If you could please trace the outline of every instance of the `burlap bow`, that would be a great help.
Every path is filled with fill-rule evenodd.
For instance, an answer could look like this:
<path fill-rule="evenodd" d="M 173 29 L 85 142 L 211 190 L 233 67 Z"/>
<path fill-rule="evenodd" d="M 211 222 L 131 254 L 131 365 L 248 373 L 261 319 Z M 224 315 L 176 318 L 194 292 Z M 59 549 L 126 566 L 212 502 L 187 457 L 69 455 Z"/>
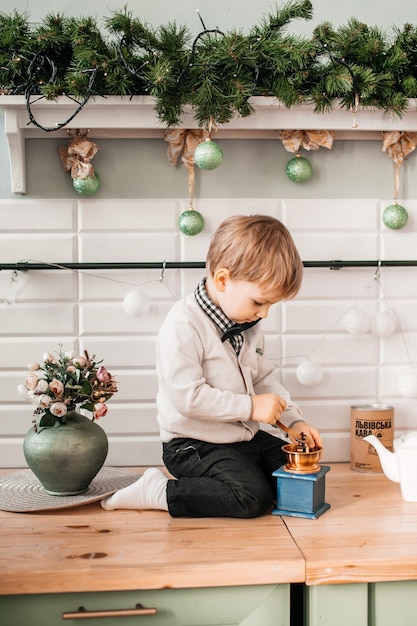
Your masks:
<path fill-rule="evenodd" d="M 417 132 L 386 131 L 382 132 L 383 140 L 383 144 L 382 151 L 387 153 L 394 162 L 399 166 L 401 166 L 405 157 L 415 149 L 417 145 Z"/>
<path fill-rule="evenodd" d="M 281 140 L 285 149 L 290 152 L 297 153 L 302 148 L 309 150 L 317 150 L 321 147 L 324 147 L 328 149 L 332 148 L 334 137 L 334 131 L 322 130 L 283 130 L 278 132 L 279 137 Z"/>
<path fill-rule="evenodd" d="M 98 151 L 99 147 L 95 143 L 83 136 L 79 135 L 74 138 L 68 146 L 60 146 L 58 150 L 61 160 L 66 171 L 71 170 L 71 175 L 72 179 L 85 179 L 90 176 L 94 176 L 94 169 L 91 163 L 92 159 Z"/>
<path fill-rule="evenodd" d="M 209 132 L 202 129 L 174 129 L 166 131 L 164 140 L 169 142 L 167 153 L 170 161 L 176 167 L 179 158 L 182 153 L 181 159 L 188 172 L 188 180 L 190 203 L 192 205 L 194 194 L 195 167 L 194 160 L 194 152 L 196 147 L 209 136 Z"/>
<path fill-rule="evenodd" d="M 400 169 L 406 156 L 415 150 L 417 143 L 417 132 L 389 131 L 382 131 L 383 142 L 382 151 L 387 153 L 393 161 L 394 171 L 394 200 L 397 200 L 399 191 L 400 179 Z"/>

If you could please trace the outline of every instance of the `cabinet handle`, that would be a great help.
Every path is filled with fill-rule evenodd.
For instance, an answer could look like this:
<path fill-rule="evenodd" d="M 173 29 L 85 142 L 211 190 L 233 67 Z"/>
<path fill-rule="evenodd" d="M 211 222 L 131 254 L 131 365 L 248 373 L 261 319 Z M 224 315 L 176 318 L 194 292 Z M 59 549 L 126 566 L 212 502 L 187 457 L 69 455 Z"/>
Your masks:
<path fill-rule="evenodd" d="M 135 608 L 127 609 L 117 609 L 88 611 L 85 607 L 80 606 L 76 612 L 65 612 L 61 615 L 63 620 L 74 619 L 91 619 L 109 617 L 145 616 L 157 614 L 157 608 L 146 608 L 141 604 L 136 604 Z"/>

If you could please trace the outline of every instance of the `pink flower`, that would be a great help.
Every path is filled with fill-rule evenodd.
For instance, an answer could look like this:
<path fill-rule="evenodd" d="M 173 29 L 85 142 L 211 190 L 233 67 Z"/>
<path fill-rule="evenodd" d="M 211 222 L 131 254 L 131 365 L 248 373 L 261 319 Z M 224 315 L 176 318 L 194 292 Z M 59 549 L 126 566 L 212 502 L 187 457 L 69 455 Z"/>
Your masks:
<path fill-rule="evenodd" d="M 26 385 L 20 384 L 17 388 L 19 395 L 26 399 L 29 399 L 28 392 Z"/>
<path fill-rule="evenodd" d="M 61 417 L 67 414 L 67 408 L 65 404 L 61 402 L 54 402 L 49 408 L 51 414 L 57 417 Z"/>
<path fill-rule="evenodd" d="M 105 416 L 107 414 L 108 408 L 104 403 L 98 403 L 94 405 L 94 413 L 93 415 L 95 419 L 98 419 Z"/>
<path fill-rule="evenodd" d="M 37 390 L 30 390 L 28 391 L 27 392 L 27 396 L 29 400 L 32 404 L 38 404 L 39 394 L 35 391 Z"/>
<path fill-rule="evenodd" d="M 97 371 L 96 376 L 97 380 L 101 382 L 111 382 L 112 380 L 112 375 L 108 372 L 104 366 L 100 366 Z"/>
<path fill-rule="evenodd" d="M 53 363 L 58 364 L 58 360 L 57 360 L 56 356 L 51 353 L 44 353 L 43 358 L 44 363 Z"/>
<path fill-rule="evenodd" d="M 79 369 L 83 369 L 86 365 L 87 363 L 87 359 L 84 357 L 80 356 L 73 359 L 72 360 L 73 365 L 77 368 Z"/>
<path fill-rule="evenodd" d="M 67 371 L 71 373 L 75 373 L 77 370 L 77 369 L 74 365 L 70 365 L 67 367 Z"/>
<path fill-rule="evenodd" d="M 38 396 L 37 397 L 36 405 L 43 409 L 48 409 L 52 402 L 52 398 L 48 395 L 44 394 L 42 394 Z"/>
<path fill-rule="evenodd" d="M 48 387 L 48 383 L 46 380 L 42 379 L 41 378 L 38 382 L 36 389 L 36 392 L 41 393 L 43 393 L 47 391 Z"/>
<path fill-rule="evenodd" d="M 56 379 L 53 379 L 49 384 L 49 388 L 54 394 L 57 398 L 61 397 L 63 393 L 64 389 L 62 382 Z"/>
<path fill-rule="evenodd" d="M 40 364 L 37 362 L 32 362 L 28 364 L 28 370 L 34 372 L 32 371 L 36 371 L 40 369 Z"/>
<path fill-rule="evenodd" d="M 28 390 L 35 390 L 38 384 L 38 377 L 32 372 L 27 375 L 25 383 Z"/>

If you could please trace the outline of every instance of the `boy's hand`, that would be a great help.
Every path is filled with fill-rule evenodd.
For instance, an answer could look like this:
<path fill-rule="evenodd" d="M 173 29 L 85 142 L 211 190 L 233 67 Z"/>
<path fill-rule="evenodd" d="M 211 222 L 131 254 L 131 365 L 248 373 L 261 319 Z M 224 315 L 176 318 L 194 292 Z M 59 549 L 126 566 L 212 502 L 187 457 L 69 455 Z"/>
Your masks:
<path fill-rule="evenodd" d="M 275 425 L 277 420 L 280 419 L 281 413 L 286 409 L 286 401 L 281 397 L 274 394 L 260 394 L 252 396 L 252 420 L 258 422 Z"/>
<path fill-rule="evenodd" d="M 308 423 L 298 422 L 292 426 L 291 430 L 299 435 L 303 432 L 306 438 L 306 442 L 310 449 L 314 447 L 323 447 L 322 439 L 318 430 L 308 424 Z"/>

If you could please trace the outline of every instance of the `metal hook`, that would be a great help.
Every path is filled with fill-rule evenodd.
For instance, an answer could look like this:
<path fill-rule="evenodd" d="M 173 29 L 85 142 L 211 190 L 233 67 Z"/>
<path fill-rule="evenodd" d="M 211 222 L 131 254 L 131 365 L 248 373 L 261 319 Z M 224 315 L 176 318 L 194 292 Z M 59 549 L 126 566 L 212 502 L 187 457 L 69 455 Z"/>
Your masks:
<path fill-rule="evenodd" d="M 2 303 L 9 305 L 14 305 L 15 303 L 16 291 L 19 280 L 19 274 L 17 270 L 14 270 L 11 275 L 10 277 L 9 288 L 9 293 L 8 298 L 4 299 Z"/>
<path fill-rule="evenodd" d="M 163 261 L 162 270 L 161 269 L 160 279 L 159 277 L 160 282 L 164 282 L 164 277 L 166 266 L 166 261 Z"/>
<path fill-rule="evenodd" d="M 381 267 L 382 260 L 378 260 L 378 265 L 376 270 L 374 274 L 374 280 L 378 281 L 380 277 Z"/>

